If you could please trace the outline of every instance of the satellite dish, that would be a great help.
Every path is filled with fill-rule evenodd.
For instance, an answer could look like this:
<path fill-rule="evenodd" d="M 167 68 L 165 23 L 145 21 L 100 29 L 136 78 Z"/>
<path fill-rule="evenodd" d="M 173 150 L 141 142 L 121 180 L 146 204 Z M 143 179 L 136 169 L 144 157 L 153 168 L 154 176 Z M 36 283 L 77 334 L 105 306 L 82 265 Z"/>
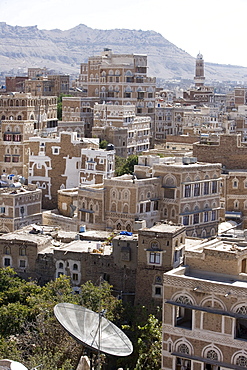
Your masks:
<path fill-rule="evenodd" d="M 18 362 L 11 360 L 7 359 L 4 359 L 0 360 L 0 370 L 28 370 L 24 365 Z"/>
<path fill-rule="evenodd" d="M 78 305 L 67 303 L 59 303 L 54 308 L 54 313 L 58 321 L 71 336 L 87 347 L 91 349 L 103 352 L 103 353 L 118 356 L 127 356 L 131 354 L 133 350 L 133 347 L 131 342 L 124 332 L 103 316 L 103 312 L 99 313 L 99 314 L 84 307 Z"/>

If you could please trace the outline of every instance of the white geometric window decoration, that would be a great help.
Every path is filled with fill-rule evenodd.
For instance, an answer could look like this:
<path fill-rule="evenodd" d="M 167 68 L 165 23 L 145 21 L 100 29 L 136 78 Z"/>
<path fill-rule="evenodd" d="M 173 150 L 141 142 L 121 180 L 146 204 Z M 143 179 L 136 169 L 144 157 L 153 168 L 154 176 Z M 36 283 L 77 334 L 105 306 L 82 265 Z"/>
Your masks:
<path fill-rule="evenodd" d="M 238 357 L 236 361 L 236 365 L 240 366 L 247 367 L 247 357 L 242 355 Z"/>
<path fill-rule="evenodd" d="M 217 352 L 216 352 L 213 350 L 209 350 L 207 353 L 206 359 L 207 358 L 211 360 L 218 361 L 218 356 Z"/>
<path fill-rule="evenodd" d="M 179 296 L 176 300 L 177 303 L 181 303 L 187 305 L 192 305 L 192 302 L 190 298 L 184 295 L 180 295 L 182 296 Z"/>
<path fill-rule="evenodd" d="M 179 345 L 177 349 L 177 352 L 184 354 L 189 354 L 189 347 L 185 344 L 183 343 Z"/>
<path fill-rule="evenodd" d="M 243 306 L 245 305 L 242 306 L 237 308 L 236 313 L 244 315 L 247 315 L 247 306 Z"/>

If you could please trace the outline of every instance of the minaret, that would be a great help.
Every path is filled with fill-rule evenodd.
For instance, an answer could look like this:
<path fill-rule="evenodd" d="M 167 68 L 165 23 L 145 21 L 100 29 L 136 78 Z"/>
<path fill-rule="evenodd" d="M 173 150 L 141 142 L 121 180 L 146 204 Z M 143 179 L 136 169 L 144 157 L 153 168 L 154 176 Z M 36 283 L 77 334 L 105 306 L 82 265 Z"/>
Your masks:
<path fill-rule="evenodd" d="M 204 76 L 204 62 L 203 57 L 201 53 L 200 52 L 197 56 L 196 62 L 195 77 L 194 76 L 195 85 L 196 87 L 200 87 L 204 86 L 205 77 Z"/>

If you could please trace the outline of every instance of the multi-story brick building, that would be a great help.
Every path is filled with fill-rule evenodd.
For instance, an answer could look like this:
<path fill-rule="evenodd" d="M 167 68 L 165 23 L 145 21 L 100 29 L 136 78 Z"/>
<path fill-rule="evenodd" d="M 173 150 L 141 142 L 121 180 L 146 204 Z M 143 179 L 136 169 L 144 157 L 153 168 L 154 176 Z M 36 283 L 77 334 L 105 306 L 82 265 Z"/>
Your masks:
<path fill-rule="evenodd" d="M 146 170 L 146 177 L 152 173 L 153 178 L 159 178 L 160 182 L 160 189 L 162 189 L 158 195 L 159 199 L 159 209 L 161 219 L 167 219 L 177 224 L 182 224 L 186 226 L 187 235 L 198 237 L 206 237 L 217 234 L 219 220 L 221 167 L 220 163 L 211 164 L 202 162 L 198 162 L 196 158 L 175 158 L 154 160 L 152 157 L 144 156 L 139 157 L 139 165 L 135 167 L 135 173 L 138 178 L 143 177 Z"/>
<path fill-rule="evenodd" d="M 106 150 L 100 149 L 91 149 L 89 148 L 81 150 L 81 159 L 80 180 L 80 184 L 95 184 L 102 183 L 105 178 L 113 178 L 115 171 L 115 150 L 112 145 L 108 145 Z"/>
<path fill-rule="evenodd" d="M 246 348 L 247 330 L 247 308 L 246 304 L 247 298 L 246 267 L 247 256 L 246 243 L 228 242 L 215 239 L 194 247 L 185 252 L 185 265 L 164 274 L 164 282 L 163 286 L 164 294 L 163 321 L 162 352 L 162 369 L 168 370 L 234 369 L 245 369 L 247 365 L 247 352 Z"/>
<path fill-rule="evenodd" d="M 127 157 L 128 155 L 137 154 L 149 149 L 150 145 L 150 117 L 137 117 L 135 114 L 135 105 L 118 105 L 96 104 L 94 107 L 94 126 L 92 132 L 92 136 L 98 137 L 102 140 L 105 140 L 113 144 L 115 148 L 117 156 Z"/>
<path fill-rule="evenodd" d="M 33 97 L 34 96 L 58 96 L 62 94 L 69 94 L 69 75 L 49 75 L 45 76 L 40 76 L 38 77 L 25 80 L 24 84 L 25 86 L 25 92 L 27 93 L 31 93 Z"/>
<path fill-rule="evenodd" d="M 41 190 L 36 188 L 36 186 L 30 184 L 26 186 L 22 186 L 19 182 L 13 182 L 13 176 L 11 176 L 11 182 L 9 182 L 8 186 L 0 189 L 0 233 L 12 232 L 30 224 L 35 223 L 42 223 L 41 203 L 42 197 Z"/>
<path fill-rule="evenodd" d="M 0 115 L 1 121 L 10 120 L 29 121 L 33 121 L 34 128 L 40 130 L 55 127 L 57 124 L 57 99 L 55 96 L 47 97 L 42 97 L 32 96 L 31 94 L 19 93 L 12 94 L 0 95 Z"/>
<path fill-rule="evenodd" d="M 63 122 L 73 122 L 80 126 L 84 126 L 84 137 L 92 137 L 93 117 L 93 110 L 95 103 L 99 103 L 99 97 L 62 97 L 62 118 Z"/>
<path fill-rule="evenodd" d="M 25 161 L 28 165 L 27 172 L 27 176 L 29 183 L 35 183 L 43 192 L 42 201 L 43 208 L 57 208 L 57 191 L 64 188 L 73 188 L 78 186 L 81 161 L 81 149 L 85 147 L 82 141 L 78 139 L 76 133 L 64 132 L 57 137 L 32 137 L 27 141 L 25 143 Z"/>
<path fill-rule="evenodd" d="M 136 279 L 135 304 L 141 304 L 153 309 L 154 310 L 157 305 L 162 306 L 163 288 L 163 273 L 172 269 L 180 265 L 183 259 L 185 244 L 186 230 L 184 226 L 165 223 L 161 223 L 149 228 L 143 228 L 138 231 L 138 253 Z"/>
<path fill-rule="evenodd" d="M 24 176 L 26 175 L 26 166 L 24 146 L 23 142 L 34 134 L 34 124 L 32 120 L 4 120 L 1 125 L 0 142 L 0 169 L 1 173 L 12 174 Z"/>
<path fill-rule="evenodd" d="M 5 79 L 6 91 L 7 93 L 14 92 L 25 92 L 25 81 L 29 78 L 26 76 L 17 76 L 13 77 L 7 76 Z"/>
<path fill-rule="evenodd" d="M 139 164 L 134 168 L 135 175 L 126 175 L 104 180 L 103 184 L 92 186 L 79 187 L 78 195 L 79 211 L 79 223 L 85 224 L 90 228 L 97 226 L 101 229 L 105 228 L 123 230 L 123 229 L 132 230 L 136 219 L 145 220 L 148 227 L 152 227 L 155 222 L 166 219 L 178 224 L 183 224 L 186 228 L 187 235 L 192 236 L 207 237 L 217 234 L 219 220 L 220 196 L 221 164 L 198 163 L 195 158 L 184 158 L 182 163 L 181 158 L 172 159 L 168 160 L 157 156 L 139 156 Z"/>
<path fill-rule="evenodd" d="M 241 137 L 238 133 L 238 135 L 226 135 L 214 136 L 206 138 L 202 138 L 200 142 L 195 143 L 193 146 L 193 155 L 197 157 L 199 161 L 203 161 L 206 157 L 208 162 L 213 163 L 217 162 L 222 163 L 223 169 L 247 169 L 247 148 L 246 144 L 241 141 Z"/>
<path fill-rule="evenodd" d="M 129 54 L 114 54 L 111 49 L 106 49 L 98 56 L 89 57 L 87 69 L 83 74 L 84 77 L 87 72 L 87 91 L 88 97 L 99 97 L 100 102 L 110 102 L 114 104 L 126 105 L 133 104 L 136 106 L 136 114 L 139 115 L 151 116 L 151 133 L 154 134 L 155 93 L 156 79 L 147 76 L 147 55 Z"/>
<path fill-rule="evenodd" d="M 85 225 L 89 228 L 97 228 L 103 230 L 111 230 L 115 229 L 132 231 L 136 219 L 145 219 L 149 228 L 156 222 L 160 220 L 158 204 L 158 198 L 160 182 L 158 178 L 137 179 L 131 175 L 124 175 L 119 177 L 115 177 L 111 179 L 105 179 L 102 184 L 95 185 L 81 186 L 78 192 L 79 224 Z"/>

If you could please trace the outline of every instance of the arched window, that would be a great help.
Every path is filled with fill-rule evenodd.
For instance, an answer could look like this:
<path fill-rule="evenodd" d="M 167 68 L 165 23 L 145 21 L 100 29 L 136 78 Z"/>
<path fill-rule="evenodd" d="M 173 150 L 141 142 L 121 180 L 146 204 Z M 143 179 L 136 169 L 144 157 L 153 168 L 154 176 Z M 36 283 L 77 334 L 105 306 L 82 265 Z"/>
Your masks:
<path fill-rule="evenodd" d="M 189 306 L 188 308 L 186 307 L 176 306 L 175 325 L 178 327 L 180 327 L 188 329 L 192 329 L 192 310 Z M 176 300 L 177 303 L 180 303 L 184 305 L 192 305 L 192 302 L 190 298 L 185 295 L 180 295 Z"/>
<path fill-rule="evenodd" d="M 236 365 L 244 367 L 247 367 L 247 357 L 242 355 L 241 355 L 237 357 L 236 361 Z"/>
<path fill-rule="evenodd" d="M 59 266 L 58 267 L 59 269 L 63 269 L 64 267 L 64 266 L 63 262 L 59 262 Z"/>
<path fill-rule="evenodd" d="M 78 264 L 74 263 L 76 264 L 73 264 L 73 270 L 78 270 Z"/>
<path fill-rule="evenodd" d="M 184 343 L 180 344 L 177 348 L 177 352 L 181 353 L 182 354 L 189 354 L 189 347 L 185 344 Z"/>
<path fill-rule="evenodd" d="M 4 249 L 4 254 L 6 255 L 10 255 L 11 254 L 11 250 L 9 246 L 6 246 Z"/>
<path fill-rule="evenodd" d="M 25 247 L 21 247 L 19 250 L 19 255 L 21 256 L 25 256 L 26 254 L 26 248 Z"/>
<path fill-rule="evenodd" d="M 213 350 L 209 350 L 207 353 L 206 358 L 214 361 L 218 361 L 218 356 L 217 352 Z"/>

